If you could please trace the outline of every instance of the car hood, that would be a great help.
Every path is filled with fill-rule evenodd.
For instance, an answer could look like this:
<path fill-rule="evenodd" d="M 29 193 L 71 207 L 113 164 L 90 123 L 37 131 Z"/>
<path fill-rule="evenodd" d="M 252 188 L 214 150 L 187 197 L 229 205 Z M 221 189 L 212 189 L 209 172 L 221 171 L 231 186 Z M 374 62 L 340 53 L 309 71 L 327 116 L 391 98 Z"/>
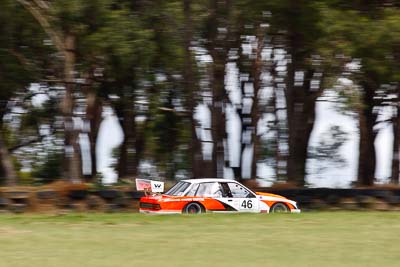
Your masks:
<path fill-rule="evenodd" d="M 256 192 L 257 195 L 262 196 L 276 197 L 277 198 L 288 199 L 285 197 L 280 195 L 269 193 L 260 192 Z"/>
<path fill-rule="evenodd" d="M 290 203 L 296 207 L 297 207 L 297 203 L 294 201 L 290 200 L 283 196 L 275 194 L 269 193 L 260 192 L 256 192 L 257 196 L 259 196 L 261 200 L 272 201 L 278 201 Z"/>

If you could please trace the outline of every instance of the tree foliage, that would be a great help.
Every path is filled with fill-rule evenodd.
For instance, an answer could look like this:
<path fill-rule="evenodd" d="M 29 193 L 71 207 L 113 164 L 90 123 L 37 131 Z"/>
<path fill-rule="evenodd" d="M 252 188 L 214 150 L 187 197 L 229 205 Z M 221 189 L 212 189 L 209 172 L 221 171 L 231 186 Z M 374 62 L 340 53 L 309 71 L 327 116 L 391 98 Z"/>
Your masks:
<path fill-rule="evenodd" d="M 118 119 L 123 133 L 123 142 L 115 151 L 116 160 L 115 169 L 121 179 L 130 179 L 142 175 L 144 166 L 155 167 L 164 178 L 234 176 L 238 179 L 257 178 L 258 165 L 266 162 L 275 169 L 275 179 L 289 182 L 302 186 L 306 184 L 308 159 L 322 159 L 341 164 L 340 148 L 347 140 L 339 127 L 330 129 L 328 139 L 313 147 L 309 147 L 316 116 L 316 105 L 326 89 L 335 89 L 343 103 L 338 107 L 343 114 L 349 111 L 358 120 L 360 137 L 358 185 L 373 185 L 376 160 L 374 143 L 384 108 L 391 107 L 392 116 L 387 122 L 393 125 L 395 139 L 399 138 L 396 123 L 399 119 L 398 101 L 400 96 L 400 11 L 397 1 L 333 0 L 304 1 L 294 0 L 251 1 L 247 0 L 228 1 L 96 0 L 0 0 L 0 58 L 2 62 L 0 66 L 0 176 L 17 177 L 16 169 L 32 170 L 32 174 L 49 181 L 61 176 L 79 180 L 84 176 L 88 182 L 97 174 L 96 146 L 103 110 L 110 109 Z M 393 160 L 392 181 L 398 181 L 399 163 Z M 238 129 L 229 128 L 227 120 L 236 120 Z M 36 95 L 44 97 L 40 105 L 34 104 Z M 35 153 L 28 150 L 44 152 L 34 163 Z M 203 119 L 198 121 L 198 110 L 204 110 Z M 399 152 L 395 140 L 393 155 Z M 92 165 L 91 171 L 84 171 Z"/>

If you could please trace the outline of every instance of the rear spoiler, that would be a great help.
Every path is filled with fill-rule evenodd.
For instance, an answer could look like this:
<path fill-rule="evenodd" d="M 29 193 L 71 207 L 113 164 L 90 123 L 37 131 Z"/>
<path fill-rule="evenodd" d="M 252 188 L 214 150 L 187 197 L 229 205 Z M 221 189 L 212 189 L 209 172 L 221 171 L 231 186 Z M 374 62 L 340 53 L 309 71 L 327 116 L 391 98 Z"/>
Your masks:
<path fill-rule="evenodd" d="M 135 179 L 136 181 L 136 189 L 139 191 L 152 192 L 156 193 L 160 193 L 164 192 L 164 182 L 159 181 L 155 181 L 146 179 Z"/>

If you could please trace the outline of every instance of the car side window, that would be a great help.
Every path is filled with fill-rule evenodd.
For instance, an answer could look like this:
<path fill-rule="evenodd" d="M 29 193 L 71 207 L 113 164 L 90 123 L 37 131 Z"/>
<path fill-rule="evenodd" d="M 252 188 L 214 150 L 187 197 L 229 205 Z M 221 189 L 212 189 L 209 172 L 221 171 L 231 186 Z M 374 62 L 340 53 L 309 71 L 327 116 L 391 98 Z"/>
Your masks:
<path fill-rule="evenodd" d="M 196 196 L 203 197 L 215 197 L 217 198 L 222 197 L 222 191 L 220 186 L 219 183 L 215 182 L 208 182 L 206 183 L 202 183 L 200 184 L 196 193 Z"/>
<path fill-rule="evenodd" d="M 192 186 L 186 195 L 187 196 L 195 196 L 196 194 L 197 189 L 198 191 L 199 185 L 200 184 L 193 184 Z"/>
<path fill-rule="evenodd" d="M 232 194 L 230 189 L 227 183 L 225 182 L 221 183 L 220 183 L 223 190 L 223 197 L 227 197 L 232 198 Z"/>
<path fill-rule="evenodd" d="M 232 183 L 228 183 L 229 188 L 231 192 L 233 198 L 253 198 L 255 197 L 254 194 L 239 184 L 238 183 L 234 183 L 230 182 Z"/>

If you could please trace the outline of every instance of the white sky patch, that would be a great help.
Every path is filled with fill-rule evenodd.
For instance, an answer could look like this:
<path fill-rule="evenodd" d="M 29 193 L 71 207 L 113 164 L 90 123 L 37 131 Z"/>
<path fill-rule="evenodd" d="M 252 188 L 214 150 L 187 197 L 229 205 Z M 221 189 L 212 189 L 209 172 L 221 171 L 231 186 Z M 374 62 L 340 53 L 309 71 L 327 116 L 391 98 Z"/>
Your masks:
<path fill-rule="evenodd" d="M 229 154 L 229 162 L 232 167 L 238 167 L 240 163 L 241 149 L 241 125 L 242 123 L 238 114 L 236 111 L 236 107 L 240 107 L 244 105 L 242 104 L 243 98 L 241 89 L 239 68 L 238 70 L 236 63 L 227 63 L 226 66 L 225 84 L 226 84 L 225 88 L 228 94 L 229 100 L 232 104 L 228 104 L 226 108 L 226 129 L 228 138 L 227 142 Z M 230 175 L 226 176 L 226 172 L 224 172 L 224 177 L 227 178 L 231 177 Z M 233 170 L 232 173 L 233 176 Z"/>
<path fill-rule="evenodd" d="M 224 174 L 223 174 L 225 179 L 235 179 L 233 170 L 232 168 L 228 168 L 224 167 Z"/>
<path fill-rule="evenodd" d="M 198 61 L 198 62 L 202 62 L 203 64 L 206 63 L 212 63 L 213 61 L 212 57 L 210 55 L 206 54 L 204 55 L 196 56 L 196 57 Z"/>
<path fill-rule="evenodd" d="M 113 183 L 117 181 L 117 173 L 109 166 L 113 163 L 112 152 L 113 149 L 121 144 L 123 140 L 123 133 L 117 117 L 114 114 L 111 108 L 105 108 L 103 115 L 104 120 L 102 122 L 99 130 L 99 134 L 96 146 L 97 160 L 97 167 L 99 172 L 103 174 L 104 178 L 102 183 Z"/>
<path fill-rule="evenodd" d="M 375 176 L 377 179 L 377 183 L 385 183 L 389 182 L 391 171 L 392 151 L 394 138 L 393 137 L 393 128 L 391 123 L 379 123 L 374 129 L 379 131 L 374 144 L 376 151 L 376 163 Z M 390 119 L 393 114 L 393 107 L 387 106 L 379 109 L 379 114 L 377 118 L 378 121 L 385 121 Z"/>
<path fill-rule="evenodd" d="M 203 159 L 206 160 L 212 160 L 212 149 L 213 151 L 212 134 L 210 129 L 211 127 L 211 112 L 208 106 L 204 104 L 200 104 L 195 108 L 195 112 L 194 117 L 199 123 L 200 125 L 199 129 L 196 130 L 197 134 L 201 135 L 197 137 L 202 141 L 202 147 Z"/>
<path fill-rule="evenodd" d="M 350 86 L 354 84 L 355 83 L 351 80 L 347 78 L 339 78 L 338 80 L 338 84 L 339 83 L 344 86 Z"/>
<path fill-rule="evenodd" d="M 246 146 L 243 152 L 242 159 L 242 177 L 245 178 L 251 178 L 251 169 L 253 154 L 253 146 Z"/>
<path fill-rule="evenodd" d="M 82 160 L 82 172 L 84 175 L 88 175 L 91 174 L 92 170 L 92 164 L 90 150 L 90 143 L 89 139 L 88 134 L 80 134 L 79 137 L 79 142 L 81 150 Z"/>
<path fill-rule="evenodd" d="M 194 118 L 198 121 L 199 121 L 202 127 L 205 128 L 210 128 L 211 126 L 211 114 L 210 110 L 207 105 L 203 104 L 199 104 L 195 109 L 195 111 Z"/>
<path fill-rule="evenodd" d="M 270 186 L 274 183 L 274 179 L 273 178 L 275 174 L 273 168 L 264 163 L 258 163 L 257 166 L 257 170 L 256 175 L 262 179 L 260 181 L 259 179 L 260 186 Z"/>
<path fill-rule="evenodd" d="M 34 107 L 40 107 L 44 104 L 43 103 L 50 99 L 46 92 L 41 93 L 41 89 L 39 84 L 33 83 L 32 83 L 29 88 L 29 92 L 30 91 L 35 94 L 34 95 L 31 100 Z"/>
<path fill-rule="evenodd" d="M 377 184 L 381 184 L 389 182 L 389 180 L 391 173 L 392 154 L 391 152 L 393 145 L 393 134 L 392 125 L 388 125 L 381 129 L 377 136 L 375 141 L 376 157 L 376 165 L 375 176 L 377 179 Z"/>
<path fill-rule="evenodd" d="M 241 144 L 240 146 L 241 138 L 241 123 L 239 115 L 237 113 L 234 108 L 230 105 L 228 105 L 226 112 L 226 116 L 227 122 L 226 127 L 228 131 L 228 141 L 227 143 L 229 147 L 229 160 L 232 167 L 238 167 L 239 165 L 239 158 L 241 151 Z"/>
<path fill-rule="evenodd" d="M 34 107 L 38 107 L 42 106 L 42 104 L 50 99 L 47 94 L 38 94 L 32 97 L 32 104 Z"/>
<path fill-rule="evenodd" d="M 225 88 L 228 93 L 229 99 L 232 104 L 236 105 L 240 105 L 242 100 L 242 96 L 240 88 L 239 73 L 236 63 L 227 63 L 226 67 L 226 71 L 227 75 L 225 75 L 225 84 L 226 84 Z"/>
<path fill-rule="evenodd" d="M 312 187 L 335 187 L 342 188 L 349 187 L 352 181 L 355 181 L 357 177 L 358 155 L 359 138 L 358 125 L 356 118 L 339 113 L 335 108 L 336 103 L 330 102 L 317 102 L 316 107 L 316 118 L 314 128 L 310 138 L 309 146 L 317 146 L 321 138 L 321 134 L 327 131 L 331 126 L 335 125 L 340 126 L 342 130 L 348 134 L 348 139 L 341 148 L 340 153 L 345 159 L 347 161 L 347 165 L 341 168 L 329 167 L 323 171 L 317 172 L 319 164 L 326 164 L 326 162 L 321 162 L 317 160 L 307 160 L 307 173 L 306 180 L 310 185 Z M 333 100 L 337 99 L 336 93 L 327 90 L 321 98 Z"/>

